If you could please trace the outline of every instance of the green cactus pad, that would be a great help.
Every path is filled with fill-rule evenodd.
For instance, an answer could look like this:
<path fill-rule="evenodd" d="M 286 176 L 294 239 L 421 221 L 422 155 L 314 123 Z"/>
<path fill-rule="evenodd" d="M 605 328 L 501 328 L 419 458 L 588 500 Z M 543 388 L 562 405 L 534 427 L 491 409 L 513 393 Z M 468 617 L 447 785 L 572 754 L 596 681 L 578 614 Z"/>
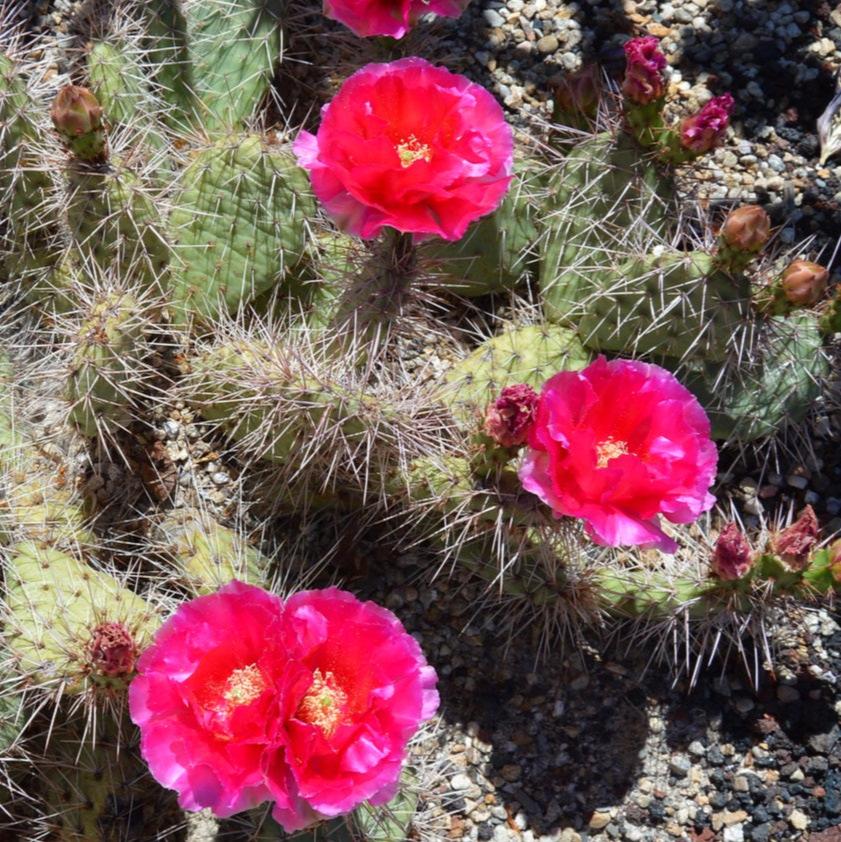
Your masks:
<path fill-rule="evenodd" d="M 119 426 L 127 420 L 127 409 L 144 369 L 141 361 L 144 351 L 144 322 L 137 300 L 129 293 L 114 291 L 103 293 L 95 298 L 79 327 L 65 391 L 65 395 L 71 403 L 70 417 L 85 435 L 94 436 L 101 431 L 103 423 L 113 422 Z"/>
<path fill-rule="evenodd" d="M 133 673 L 133 658 L 130 669 L 118 674 L 104 673 L 90 651 L 96 630 L 107 624 L 121 624 L 126 630 L 138 654 L 149 642 L 160 620 L 151 606 L 108 574 L 91 568 L 74 555 L 35 542 L 24 542 L 10 549 L 7 571 L 7 611 L 6 639 L 16 672 L 47 688 L 59 686 L 64 693 L 77 694 L 95 687 L 118 691 L 125 688 Z"/>
<path fill-rule="evenodd" d="M 766 325 L 764 345 L 758 348 L 756 360 L 751 364 L 721 368 L 714 363 L 694 363 L 680 374 L 682 381 L 696 396 L 709 414 L 714 438 L 749 441 L 772 435 L 787 424 L 801 422 L 809 412 L 820 393 L 821 380 L 828 374 L 828 363 L 822 344 L 818 321 L 812 313 L 801 312 L 786 316 L 771 317 Z"/>
<path fill-rule="evenodd" d="M 435 283 L 464 296 L 477 296 L 513 288 L 535 261 L 534 249 L 538 238 L 536 197 L 540 190 L 540 173 L 537 165 L 532 162 L 523 161 L 518 163 L 513 181 L 499 208 L 493 213 L 473 223 L 463 237 L 454 243 L 436 238 L 421 246 L 421 257 L 435 273 L 444 276 Z"/>
<path fill-rule="evenodd" d="M 722 360 L 727 356 L 729 346 L 747 320 L 750 312 L 749 294 L 743 281 L 715 270 L 713 257 L 699 252 L 666 252 L 659 255 L 646 255 L 624 263 L 614 272 L 602 273 L 595 285 L 579 287 L 588 294 L 579 303 L 579 335 L 586 346 L 599 351 L 611 351 L 629 354 L 663 354 L 678 358 L 690 356 L 702 359 Z"/>
<path fill-rule="evenodd" d="M 71 164 L 68 173 L 68 192 L 67 219 L 73 239 L 82 256 L 93 260 L 103 272 L 119 261 L 121 281 L 125 283 L 135 279 L 144 287 L 164 288 L 169 255 L 159 210 L 152 195 L 138 176 L 112 157 L 109 166 L 101 168 L 90 168 L 82 164 Z"/>
<path fill-rule="evenodd" d="M 87 59 L 88 75 L 91 89 L 98 99 L 111 126 L 120 126 L 131 132 L 132 139 L 130 149 L 133 156 L 137 156 L 138 146 L 146 144 L 153 150 L 166 148 L 167 141 L 162 121 L 167 111 L 167 104 L 163 98 L 156 95 L 154 86 L 150 84 L 151 67 L 136 41 L 122 39 L 116 42 L 104 41 L 94 42 L 90 47 Z"/>
<path fill-rule="evenodd" d="M 183 823 L 183 813 L 178 809 L 176 793 L 159 785 L 152 777 L 140 756 L 139 737 L 128 721 L 111 721 L 111 715 L 100 717 L 95 739 L 88 733 L 86 739 L 80 728 L 67 725 L 56 727 L 45 756 L 38 764 L 40 774 L 37 789 L 46 809 L 45 825 L 51 827 L 50 839 L 62 842 L 146 842 L 152 839 L 181 839 L 177 830 Z"/>
<path fill-rule="evenodd" d="M 632 247 L 634 237 L 644 240 L 648 234 L 662 233 L 668 226 L 668 202 L 673 192 L 672 185 L 644 155 L 634 141 L 623 133 L 616 137 L 609 133 L 600 133 L 575 146 L 549 181 L 546 216 L 541 236 L 539 276 L 544 313 L 549 320 L 566 325 L 575 325 L 580 302 L 589 296 L 592 285 L 600 279 L 601 273 L 620 262 Z"/>
<path fill-rule="evenodd" d="M 448 372 L 445 384 L 441 390 L 441 397 L 450 407 L 457 418 L 468 423 L 476 419 L 505 386 L 524 382 L 538 390 L 547 379 L 559 371 L 586 367 L 590 360 L 589 354 L 572 331 L 555 325 L 541 324 L 512 329 L 490 339 L 477 348 L 471 355 L 459 362 Z"/>
<path fill-rule="evenodd" d="M 239 127 L 254 112 L 268 91 L 281 51 L 281 4 L 275 0 L 181 0 L 153 0 L 147 4 L 150 49 L 160 69 L 156 78 L 163 95 L 174 108 L 169 121 L 181 129 L 192 123 L 211 133 Z"/>
<path fill-rule="evenodd" d="M 4 229 L 0 238 L 0 257 L 4 277 L 18 281 L 24 286 L 39 276 L 58 259 L 59 247 L 56 235 L 59 219 L 52 196 L 53 186 L 50 177 L 41 164 L 37 147 L 40 135 L 30 116 L 37 110 L 18 71 L 16 64 L 5 54 L 0 53 L 0 216 L 4 221 Z"/>
<path fill-rule="evenodd" d="M 288 151 L 253 136 L 233 135 L 197 153 L 183 175 L 180 191 L 169 223 L 175 243 L 170 287 L 176 322 L 212 322 L 222 313 L 233 312 L 280 282 L 294 280 L 294 273 L 308 253 L 308 220 L 316 214 L 305 175 Z"/>
<path fill-rule="evenodd" d="M 253 584 L 264 584 L 269 561 L 257 550 L 246 544 L 239 533 L 218 523 L 208 514 L 192 508 L 171 510 L 155 527 L 152 536 L 156 547 L 174 568 L 180 580 L 196 594 L 206 594 L 235 579 Z"/>

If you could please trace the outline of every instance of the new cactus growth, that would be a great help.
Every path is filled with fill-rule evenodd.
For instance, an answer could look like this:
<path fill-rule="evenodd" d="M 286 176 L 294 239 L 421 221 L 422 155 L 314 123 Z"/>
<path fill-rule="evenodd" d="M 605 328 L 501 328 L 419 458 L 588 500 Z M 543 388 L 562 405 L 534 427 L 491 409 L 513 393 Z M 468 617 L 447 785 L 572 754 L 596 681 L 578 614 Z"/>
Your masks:
<path fill-rule="evenodd" d="M 264 292 L 283 281 L 293 291 L 308 253 L 308 220 L 315 214 L 306 179 L 286 152 L 260 137 L 234 134 L 198 152 L 184 172 L 170 222 L 174 245 L 171 288 L 176 319 L 204 322 L 221 312 L 235 313 Z"/>
<path fill-rule="evenodd" d="M 114 290 L 94 294 L 87 310 L 79 321 L 70 356 L 66 395 L 71 405 L 70 416 L 86 436 L 96 436 L 103 425 L 124 426 L 128 419 L 128 409 L 139 392 L 145 370 L 144 356 L 146 352 L 144 336 L 147 323 L 141 304 L 130 293 Z"/>
<path fill-rule="evenodd" d="M 153 526 L 151 537 L 153 550 L 162 556 L 173 571 L 175 580 L 196 594 L 211 593 L 234 579 L 254 584 L 265 582 L 269 564 L 267 559 L 256 549 L 248 545 L 236 530 L 218 524 L 208 514 L 195 509 L 174 509 Z"/>

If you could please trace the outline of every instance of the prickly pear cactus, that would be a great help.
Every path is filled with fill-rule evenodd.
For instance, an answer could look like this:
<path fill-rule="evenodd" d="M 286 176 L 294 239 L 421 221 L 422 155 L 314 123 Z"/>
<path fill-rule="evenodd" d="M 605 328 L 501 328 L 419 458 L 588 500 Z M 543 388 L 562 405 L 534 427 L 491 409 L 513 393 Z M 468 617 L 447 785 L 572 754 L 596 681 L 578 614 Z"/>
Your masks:
<path fill-rule="evenodd" d="M 306 180 L 286 150 L 281 150 L 257 136 L 231 135 L 197 153 L 183 174 L 181 186 L 170 221 L 174 242 L 171 289 L 175 318 L 205 322 L 221 312 L 234 312 L 283 280 L 295 289 L 296 272 L 300 273 L 308 251 L 308 221 L 315 211 Z"/>
<path fill-rule="evenodd" d="M 10 547 L 7 575 L 5 640 L 18 673 L 45 689 L 53 689 L 63 694 L 124 690 L 133 673 L 137 657 L 149 641 L 159 621 L 156 612 L 140 597 L 109 574 L 96 570 L 74 555 L 30 542 Z M 54 587 L 57 582 L 66 584 L 61 588 Z"/>

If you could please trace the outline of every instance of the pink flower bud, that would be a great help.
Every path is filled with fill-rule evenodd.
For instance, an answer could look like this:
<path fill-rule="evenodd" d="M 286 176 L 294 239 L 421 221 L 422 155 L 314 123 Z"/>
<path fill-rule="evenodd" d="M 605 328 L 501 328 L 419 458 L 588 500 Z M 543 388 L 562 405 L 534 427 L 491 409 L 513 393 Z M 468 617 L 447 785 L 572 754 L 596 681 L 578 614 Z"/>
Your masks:
<path fill-rule="evenodd" d="M 791 304 L 799 306 L 810 306 L 816 304 L 826 290 L 829 274 L 828 270 L 818 264 L 803 260 L 794 260 L 783 273 L 781 284 L 786 300 Z"/>
<path fill-rule="evenodd" d="M 495 442 L 504 447 L 511 447 L 524 444 L 530 427 L 533 421 L 538 401 L 538 394 L 527 384 L 518 384 L 504 388 L 497 399 L 487 407 L 485 422 L 485 431 Z"/>
<path fill-rule="evenodd" d="M 708 152 L 721 142 L 724 138 L 734 104 L 734 99 L 728 92 L 710 100 L 698 113 L 683 120 L 680 127 L 680 141 L 683 148 L 694 153 L 699 154 Z"/>
<path fill-rule="evenodd" d="M 819 536 L 819 525 L 815 512 L 811 506 L 807 505 L 800 514 L 797 520 L 779 533 L 774 539 L 772 545 L 773 550 L 783 561 L 796 570 L 803 570 L 808 564 L 811 553 L 817 543 Z"/>
<path fill-rule="evenodd" d="M 753 564 L 753 553 L 749 542 L 736 523 L 727 524 L 721 532 L 716 542 L 710 562 L 710 567 L 713 574 L 723 580 L 733 580 L 741 578 L 750 570 Z"/>
<path fill-rule="evenodd" d="M 88 662 L 94 675 L 109 677 L 128 676 L 133 672 L 138 655 L 137 646 L 128 628 L 121 622 L 105 622 L 95 627 L 88 648 Z"/>
<path fill-rule="evenodd" d="M 758 252 L 768 240 L 770 235 L 770 219 L 766 211 L 757 205 L 745 205 L 734 210 L 728 215 L 721 232 L 722 239 L 729 247 L 748 252 Z"/>
<path fill-rule="evenodd" d="M 58 93 L 53 103 L 50 114 L 54 127 L 72 153 L 79 159 L 93 161 L 101 159 L 106 155 L 107 147 L 103 117 L 103 111 L 96 98 L 88 88 L 71 85 L 66 85 Z"/>
<path fill-rule="evenodd" d="M 660 50 L 658 38 L 650 36 L 630 39 L 624 46 L 626 57 L 626 67 L 622 90 L 626 98 L 639 105 L 646 105 L 663 97 L 665 93 L 665 80 L 662 72 L 666 66 L 666 58 Z"/>

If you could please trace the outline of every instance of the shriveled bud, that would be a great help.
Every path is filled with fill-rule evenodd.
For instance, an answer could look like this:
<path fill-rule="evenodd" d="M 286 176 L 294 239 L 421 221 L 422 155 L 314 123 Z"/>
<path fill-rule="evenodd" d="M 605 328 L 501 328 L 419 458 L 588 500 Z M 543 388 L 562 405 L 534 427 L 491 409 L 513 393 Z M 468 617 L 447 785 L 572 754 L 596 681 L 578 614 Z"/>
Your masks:
<path fill-rule="evenodd" d="M 796 521 L 776 535 L 772 543 L 773 552 L 782 560 L 795 570 L 803 570 L 808 564 L 810 556 L 819 538 L 819 525 L 815 512 L 811 506 L 807 505 L 801 512 Z"/>
<path fill-rule="evenodd" d="M 770 219 L 766 211 L 757 205 L 746 205 L 733 210 L 727 217 L 721 231 L 722 240 L 731 248 L 747 252 L 758 252 L 768 241 L 770 234 Z"/>
<path fill-rule="evenodd" d="M 658 39 L 651 36 L 630 39 L 624 46 L 626 61 L 625 77 L 622 86 L 622 91 L 626 98 L 637 105 L 646 105 L 664 97 L 666 86 L 663 71 L 667 64 L 665 56 L 661 52 Z"/>
<path fill-rule="evenodd" d="M 557 123 L 573 120 L 578 116 L 595 117 L 601 95 L 601 76 L 597 66 L 590 64 L 583 67 L 578 71 L 572 74 L 566 75 L 555 84 L 553 89 L 554 109 L 554 117 Z"/>
<path fill-rule="evenodd" d="M 811 306 L 818 302 L 826 290 L 829 277 L 829 271 L 818 264 L 804 260 L 795 260 L 784 271 L 781 281 L 781 287 L 786 300 L 792 305 L 801 306 Z"/>
<path fill-rule="evenodd" d="M 741 578 L 750 570 L 753 564 L 754 555 L 749 542 L 736 523 L 731 522 L 724 527 L 717 540 L 710 561 L 710 569 L 715 576 L 723 580 L 733 580 Z"/>
<path fill-rule="evenodd" d="M 131 632 L 122 622 L 105 622 L 94 628 L 88 648 L 88 663 L 93 676 L 112 678 L 128 676 L 133 672 L 138 655 L 138 649 Z"/>
<path fill-rule="evenodd" d="M 103 158 L 107 150 L 103 117 L 103 111 L 96 98 L 87 88 L 71 85 L 67 85 L 60 90 L 53 104 L 50 114 L 55 128 L 70 150 L 77 158 L 90 161 Z"/>
<path fill-rule="evenodd" d="M 698 113 L 683 120 L 680 126 L 680 143 L 684 149 L 695 154 L 702 154 L 710 151 L 724 139 L 735 100 L 728 92 L 712 99 L 704 105 Z"/>
<path fill-rule="evenodd" d="M 518 384 L 504 388 L 497 399 L 487 407 L 484 425 L 486 433 L 498 444 L 504 447 L 513 447 L 525 443 L 529 429 L 534 419 L 538 402 L 538 394 L 527 384 Z"/>

